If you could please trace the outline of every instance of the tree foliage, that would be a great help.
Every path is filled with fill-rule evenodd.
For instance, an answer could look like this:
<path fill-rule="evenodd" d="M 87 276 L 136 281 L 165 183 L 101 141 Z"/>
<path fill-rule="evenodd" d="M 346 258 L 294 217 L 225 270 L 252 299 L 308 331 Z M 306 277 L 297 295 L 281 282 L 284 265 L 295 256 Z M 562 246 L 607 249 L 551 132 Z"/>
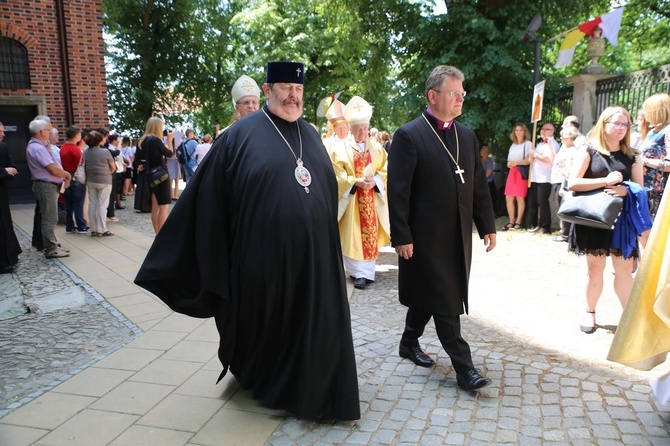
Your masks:
<path fill-rule="evenodd" d="M 193 0 L 112 0 L 103 2 L 103 19 L 106 30 L 113 40 L 114 45 L 109 47 L 107 54 L 110 66 L 108 77 L 110 108 L 113 112 L 112 121 L 133 130 L 142 128 L 147 119 L 159 109 L 171 107 L 171 88 L 175 80 L 175 67 L 178 67 L 182 57 L 181 49 L 188 48 L 192 40 L 189 34 L 180 32 L 181 18 L 189 15 L 195 5 Z"/>
<path fill-rule="evenodd" d="M 573 0 L 568 8 L 558 0 L 436 0 L 447 6 L 447 14 L 433 14 L 435 3 L 430 0 L 294 0 L 289 2 L 274 0 L 103 0 L 105 30 L 114 38 L 108 54 L 110 67 L 108 77 L 113 122 L 122 129 L 138 129 L 151 114 L 160 113 L 170 122 L 184 121 L 184 108 L 200 132 L 207 132 L 215 122 L 225 126 L 233 111 L 230 89 L 240 74 L 248 74 L 262 85 L 266 63 L 271 60 L 299 60 L 306 64 L 305 118 L 323 126 L 326 120 L 315 118 L 315 107 L 324 96 L 341 91 L 343 103 L 355 95 L 361 95 L 375 107 L 371 125 L 390 131 L 419 114 L 425 105 L 424 83 L 433 66 L 444 63 L 459 67 L 466 76 L 465 88 L 469 91 L 461 120 L 475 130 L 481 142 L 507 147 L 509 131 L 515 121 L 529 122 L 533 85 L 533 44 L 520 38 L 536 13 L 542 14 L 543 22 L 537 34 L 541 45 L 540 79 L 547 80 L 545 102 L 554 100 L 560 88 L 568 85 L 565 80 L 588 64 L 585 41 L 578 45 L 573 64 L 560 70 L 554 68 L 561 40 L 547 41 L 552 37 L 618 6 L 611 0 Z M 622 73 L 670 62 L 668 23 L 670 1 L 627 0 L 617 48 L 609 46 L 600 61 L 611 73 Z"/>

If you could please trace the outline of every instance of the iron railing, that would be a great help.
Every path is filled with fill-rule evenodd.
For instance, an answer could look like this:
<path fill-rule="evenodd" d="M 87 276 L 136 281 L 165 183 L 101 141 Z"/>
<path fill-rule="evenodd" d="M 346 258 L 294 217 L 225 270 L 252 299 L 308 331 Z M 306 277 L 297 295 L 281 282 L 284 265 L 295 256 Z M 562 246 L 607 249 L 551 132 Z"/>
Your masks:
<path fill-rule="evenodd" d="M 611 105 L 621 106 L 627 109 L 632 116 L 636 116 L 637 112 L 642 106 L 643 102 L 651 95 L 659 93 L 670 93 L 670 64 L 649 69 L 633 72 L 610 78 L 597 81 L 596 88 L 596 104 L 595 117 L 599 116 L 602 111 L 607 107 Z"/>
<path fill-rule="evenodd" d="M 573 98 L 573 89 L 572 85 L 567 87 L 564 87 L 558 90 L 553 97 L 544 107 L 543 112 L 543 117 L 542 121 L 553 123 L 558 130 L 565 117 L 572 114 Z"/>

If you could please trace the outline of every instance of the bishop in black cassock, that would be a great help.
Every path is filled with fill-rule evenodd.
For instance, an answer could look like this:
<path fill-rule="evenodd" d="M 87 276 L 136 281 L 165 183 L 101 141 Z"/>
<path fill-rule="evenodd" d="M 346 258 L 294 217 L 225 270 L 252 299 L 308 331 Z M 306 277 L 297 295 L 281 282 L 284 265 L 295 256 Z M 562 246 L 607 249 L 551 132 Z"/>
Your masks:
<path fill-rule="evenodd" d="M 157 295 L 175 311 L 195 317 L 214 317 L 220 334 L 219 357 L 224 367 L 221 377 L 229 368 L 244 389 L 252 389 L 254 397 L 270 407 L 287 410 L 302 418 L 330 418 L 352 420 L 360 418 L 357 376 L 337 220 L 337 184 L 332 165 L 316 131 L 302 119 L 302 63 L 268 63 L 267 83 L 263 87 L 268 101 L 263 108 L 237 121 L 218 138 L 190 181 L 156 238 L 136 278 L 136 283 Z"/>
<path fill-rule="evenodd" d="M 490 380 L 482 377 L 473 366 L 469 345 L 461 336 L 460 315 L 468 311 L 468 285 L 472 252 L 472 220 L 489 251 L 495 247 L 495 221 L 484 170 L 479 157 L 479 146 L 475 133 L 453 119 L 460 115 L 465 95 L 462 72 L 452 67 L 440 66 L 434 69 L 426 84 L 427 109 L 421 116 L 403 126 L 396 132 L 389 152 L 388 171 L 388 193 L 392 243 L 399 255 L 399 301 L 408 308 L 405 329 L 400 343 L 399 356 L 410 359 L 418 365 L 430 368 L 435 362 L 421 350 L 418 340 L 432 316 L 440 341 L 452 360 L 459 386 L 466 390 L 474 390 L 490 384 Z"/>

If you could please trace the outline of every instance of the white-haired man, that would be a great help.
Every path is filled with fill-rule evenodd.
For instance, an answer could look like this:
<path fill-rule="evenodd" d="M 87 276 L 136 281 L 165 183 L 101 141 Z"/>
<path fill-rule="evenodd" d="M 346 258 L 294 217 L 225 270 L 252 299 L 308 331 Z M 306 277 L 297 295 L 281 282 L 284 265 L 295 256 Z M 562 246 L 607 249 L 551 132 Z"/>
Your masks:
<path fill-rule="evenodd" d="M 382 146 L 369 136 L 369 125 L 373 110 L 369 103 L 359 96 L 354 96 L 348 103 L 344 111 L 344 117 L 351 130 L 351 137 L 339 143 L 335 143 L 330 146 L 330 155 L 338 182 L 338 191 L 340 199 L 338 218 L 345 270 L 354 281 L 354 288 L 364 289 L 375 280 L 375 264 L 380 248 L 390 242 L 390 229 L 386 196 L 387 172 L 387 155 Z"/>
<path fill-rule="evenodd" d="M 61 186 L 69 187 L 71 176 L 67 171 L 63 170 L 60 161 L 56 159 L 51 150 L 50 143 L 53 127 L 49 121 L 35 119 L 28 125 L 31 137 L 26 150 L 26 158 L 33 183 L 32 189 L 36 199 L 41 217 L 40 227 L 41 231 L 41 244 L 46 258 L 69 257 L 69 252 L 59 246 L 55 234 L 55 228 L 58 221 L 58 202 Z"/>

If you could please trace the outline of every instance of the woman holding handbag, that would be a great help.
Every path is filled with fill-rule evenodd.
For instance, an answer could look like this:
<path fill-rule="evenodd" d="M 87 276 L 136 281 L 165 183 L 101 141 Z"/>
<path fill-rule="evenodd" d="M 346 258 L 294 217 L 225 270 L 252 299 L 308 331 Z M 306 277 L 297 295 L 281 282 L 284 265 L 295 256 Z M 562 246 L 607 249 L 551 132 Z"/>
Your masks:
<path fill-rule="evenodd" d="M 501 229 L 506 232 L 511 229 L 521 229 L 521 225 L 525 208 L 525 200 L 528 190 L 528 177 L 530 161 L 530 155 L 532 148 L 530 141 L 530 133 L 527 127 L 523 124 L 519 122 L 514 125 L 513 131 L 510 136 L 512 143 L 509 150 L 507 166 L 510 169 L 508 174 L 505 188 L 506 206 L 509 218 L 509 223 Z"/>
<path fill-rule="evenodd" d="M 145 170 L 150 191 L 152 204 L 151 209 L 151 218 L 155 233 L 158 233 L 167 218 L 169 205 L 172 201 L 169 177 L 165 163 L 165 158 L 174 155 L 171 149 L 174 136 L 173 130 L 168 130 L 167 137 L 167 146 L 162 140 L 164 123 L 159 117 L 150 117 L 146 124 L 144 134 L 137 145 L 142 152 L 143 159 L 146 159 L 146 165 L 141 165 L 138 169 Z"/>
<path fill-rule="evenodd" d="M 101 146 L 104 136 L 100 133 L 94 130 L 89 133 L 86 137 L 86 144 L 90 147 L 83 153 L 86 176 L 86 185 L 88 190 L 89 202 L 89 215 L 91 230 L 91 236 L 95 237 L 112 236 L 115 234 L 107 230 L 106 225 L 107 208 L 109 203 L 112 187 L 112 175 L 116 169 L 116 165 L 112 156 L 109 150 Z"/>
<path fill-rule="evenodd" d="M 603 111 L 594 127 L 588 134 L 588 144 L 580 149 L 575 157 L 568 181 L 569 189 L 575 191 L 589 191 L 604 188 L 605 192 L 611 195 L 625 197 L 628 193 L 628 187 L 622 181 L 632 181 L 641 185 L 643 180 L 641 159 L 635 150 L 630 147 L 631 117 L 627 110 L 621 107 L 608 107 Z M 610 255 L 615 272 L 614 281 L 614 289 L 623 308 L 627 302 L 633 283 L 632 274 L 635 260 L 639 256 L 636 248 L 626 259 L 621 250 L 611 248 L 613 230 L 603 229 L 574 224 L 569 237 L 569 250 L 579 255 L 586 255 L 588 274 L 586 293 L 586 313 L 579 329 L 585 333 L 593 333 L 596 329 L 596 306 L 603 289 L 603 274 L 606 263 L 606 257 Z"/>

